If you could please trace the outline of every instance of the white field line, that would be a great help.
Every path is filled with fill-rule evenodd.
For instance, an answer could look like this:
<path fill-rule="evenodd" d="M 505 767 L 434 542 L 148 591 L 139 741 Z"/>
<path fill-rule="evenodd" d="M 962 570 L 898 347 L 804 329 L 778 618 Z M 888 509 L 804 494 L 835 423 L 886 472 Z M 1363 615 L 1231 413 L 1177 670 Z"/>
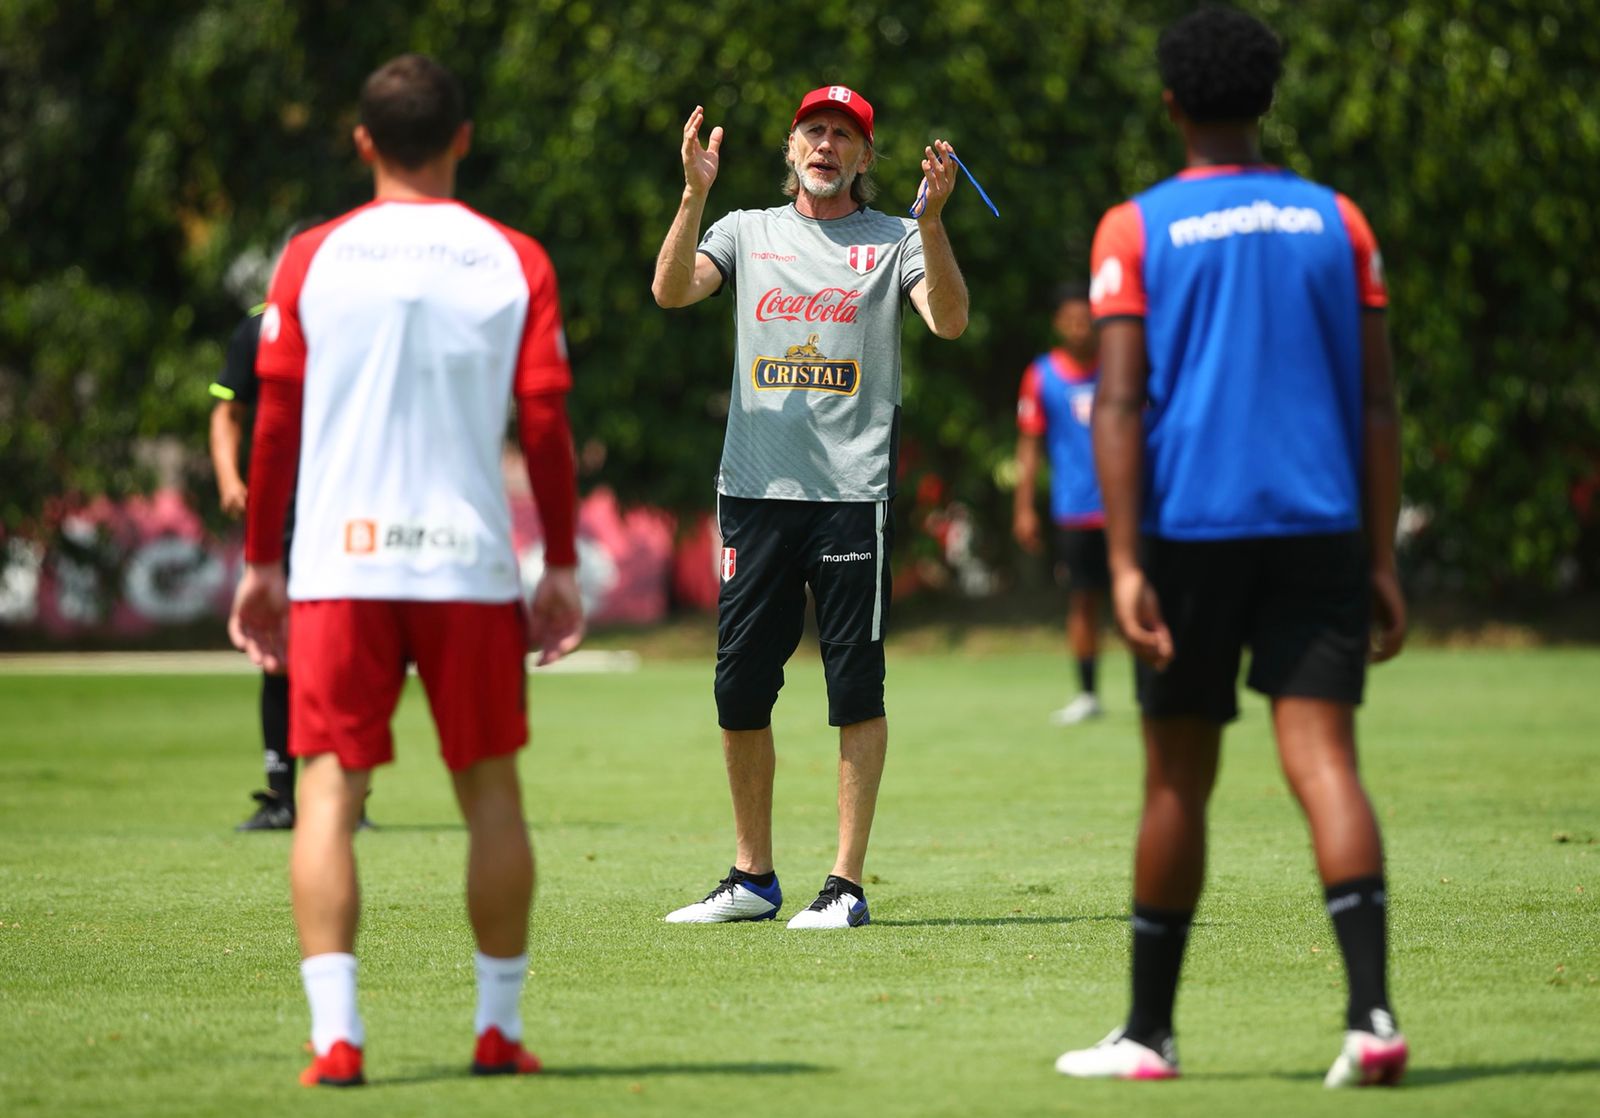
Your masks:
<path fill-rule="evenodd" d="M 117 675 L 199 675 L 252 674 L 258 671 L 242 653 L 222 651 L 177 652 L 48 653 L 0 654 L 0 676 Z M 621 674 L 638 671 L 640 656 L 632 650 L 580 650 L 545 668 L 535 668 L 536 654 L 529 654 L 526 665 L 530 672 L 563 674 Z"/>

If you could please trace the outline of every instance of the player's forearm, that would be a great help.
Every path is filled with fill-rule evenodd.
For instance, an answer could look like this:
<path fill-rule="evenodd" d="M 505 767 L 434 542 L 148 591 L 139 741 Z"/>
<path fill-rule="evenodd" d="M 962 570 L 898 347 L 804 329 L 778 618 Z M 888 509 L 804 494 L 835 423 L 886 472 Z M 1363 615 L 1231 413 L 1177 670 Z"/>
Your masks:
<path fill-rule="evenodd" d="M 553 568 L 569 568 L 577 565 L 576 541 L 577 509 L 575 456 L 569 422 L 566 414 L 564 396 L 559 392 L 518 397 L 518 436 L 544 533 L 546 566 Z"/>
<path fill-rule="evenodd" d="M 666 308 L 684 306 L 692 289 L 696 266 L 695 259 L 706 196 L 686 190 L 658 255 L 651 292 L 659 306 Z"/>
<path fill-rule="evenodd" d="M 1387 402 L 1368 399 L 1365 411 L 1364 518 L 1371 568 L 1388 569 L 1395 565 L 1394 544 L 1400 505 L 1401 483 L 1401 450 L 1398 409 L 1391 393 Z"/>
<path fill-rule="evenodd" d="M 1039 458 L 1037 439 L 1025 436 L 1019 439 L 1016 455 L 1017 476 L 1014 500 L 1014 511 L 1019 513 L 1033 508 L 1036 500 L 1036 482 Z"/>
<path fill-rule="evenodd" d="M 925 217 L 918 222 L 923 246 L 927 308 L 930 328 L 937 336 L 948 339 L 958 338 L 968 325 L 969 309 L 968 291 L 941 219 Z"/>
<path fill-rule="evenodd" d="M 1142 320 L 1111 320 L 1101 330 L 1101 373 L 1091 423 L 1094 458 L 1103 501 L 1108 563 L 1114 575 L 1139 568 L 1138 546 L 1141 511 L 1144 440 L 1143 417 L 1148 369 Z"/>
<path fill-rule="evenodd" d="M 242 484 L 242 479 L 238 466 L 240 449 L 242 442 L 242 424 L 236 410 L 225 402 L 214 407 L 210 417 L 209 438 L 209 449 L 216 479 L 220 487 L 236 486 Z"/>
<path fill-rule="evenodd" d="M 301 436 L 303 388 L 300 382 L 275 378 L 262 378 L 254 438 L 254 455 L 251 473 L 253 481 L 249 494 L 246 516 L 246 558 L 253 566 L 282 560 L 285 522 L 296 484 Z"/>
<path fill-rule="evenodd" d="M 1103 503 L 1108 563 L 1113 572 L 1138 568 L 1138 542 L 1142 478 L 1143 426 L 1139 408 L 1122 406 L 1106 401 L 1097 401 L 1092 422 L 1096 468 L 1100 483 Z"/>
<path fill-rule="evenodd" d="M 1363 405 L 1364 427 L 1363 482 L 1363 522 L 1368 541 L 1370 566 L 1374 570 L 1387 570 L 1395 565 L 1394 543 L 1401 499 L 1401 448 L 1399 412 L 1392 371 L 1392 358 L 1385 316 L 1371 312 L 1363 316 Z"/>

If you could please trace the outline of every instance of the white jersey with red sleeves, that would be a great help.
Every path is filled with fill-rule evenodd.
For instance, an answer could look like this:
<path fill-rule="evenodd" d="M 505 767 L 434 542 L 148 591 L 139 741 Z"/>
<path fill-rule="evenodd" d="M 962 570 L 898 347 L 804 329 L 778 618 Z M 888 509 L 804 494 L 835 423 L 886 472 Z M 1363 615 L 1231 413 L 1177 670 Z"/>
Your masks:
<path fill-rule="evenodd" d="M 451 200 L 371 203 L 291 240 L 274 276 L 262 327 L 257 369 L 262 377 L 303 380 L 304 399 L 297 490 L 298 521 L 290 559 L 291 600 L 348 599 L 501 602 L 522 594 L 500 461 L 512 396 L 566 391 L 571 384 L 553 268 L 538 243 Z"/>

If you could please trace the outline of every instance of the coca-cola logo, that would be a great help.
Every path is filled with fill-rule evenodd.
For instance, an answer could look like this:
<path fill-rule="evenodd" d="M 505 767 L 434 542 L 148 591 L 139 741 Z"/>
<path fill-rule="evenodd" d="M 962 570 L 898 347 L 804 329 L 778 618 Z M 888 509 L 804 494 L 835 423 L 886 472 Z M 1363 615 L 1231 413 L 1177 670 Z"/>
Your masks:
<path fill-rule="evenodd" d="M 781 288 L 775 287 L 763 294 L 757 302 L 756 317 L 759 322 L 779 321 L 817 323 L 854 323 L 859 308 L 860 290 L 837 287 L 825 288 L 813 294 L 787 294 Z"/>

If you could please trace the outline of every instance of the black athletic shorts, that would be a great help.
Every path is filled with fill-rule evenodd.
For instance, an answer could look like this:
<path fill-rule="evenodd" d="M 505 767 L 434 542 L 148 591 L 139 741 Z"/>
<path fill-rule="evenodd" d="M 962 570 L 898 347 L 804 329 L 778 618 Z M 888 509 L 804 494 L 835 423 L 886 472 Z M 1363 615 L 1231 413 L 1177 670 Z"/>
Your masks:
<path fill-rule="evenodd" d="M 1070 590 L 1107 591 L 1110 584 L 1105 535 L 1103 528 L 1081 528 L 1058 525 L 1055 529 L 1055 538 L 1058 579 Z"/>
<path fill-rule="evenodd" d="M 762 710 L 738 710 L 748 701 L 767 709 L 781 684 L 781 668 L 797 647 L 803 630 L 807 586 L 813 597 L 830 699 L 830 722 L 840 726 L 882 715 L 883 639 L 889 612 L 893 528 L 889 502 L 817 502 L 720 496 L 717 516 L 723 544 L 718 612 L 718 690 L 726 729 L 756 728 L 731 723 L 751 721 L 762 726 Z"/>
<path fill-rule="evenodd" d="M 1158 596 L 1162 614 L 1173 635 L 1175 656 L 1161 673 L 1138 663 L 1135 688 L 1143 712 L 1150 717 L 1196 716 L 1226 723 L 1237 717 L 1237 680 L 1243 647 L 1252 650 L 1247 686 L 1271 697 L 1306 697 L 1359 705 L 1363 694 L 1369 639 L 1371 593 L 1365 541 L 1359 533 L 1213 541 L 1180 541 L 1148 537 L 1142 542 L 1143 570 Z"/>

